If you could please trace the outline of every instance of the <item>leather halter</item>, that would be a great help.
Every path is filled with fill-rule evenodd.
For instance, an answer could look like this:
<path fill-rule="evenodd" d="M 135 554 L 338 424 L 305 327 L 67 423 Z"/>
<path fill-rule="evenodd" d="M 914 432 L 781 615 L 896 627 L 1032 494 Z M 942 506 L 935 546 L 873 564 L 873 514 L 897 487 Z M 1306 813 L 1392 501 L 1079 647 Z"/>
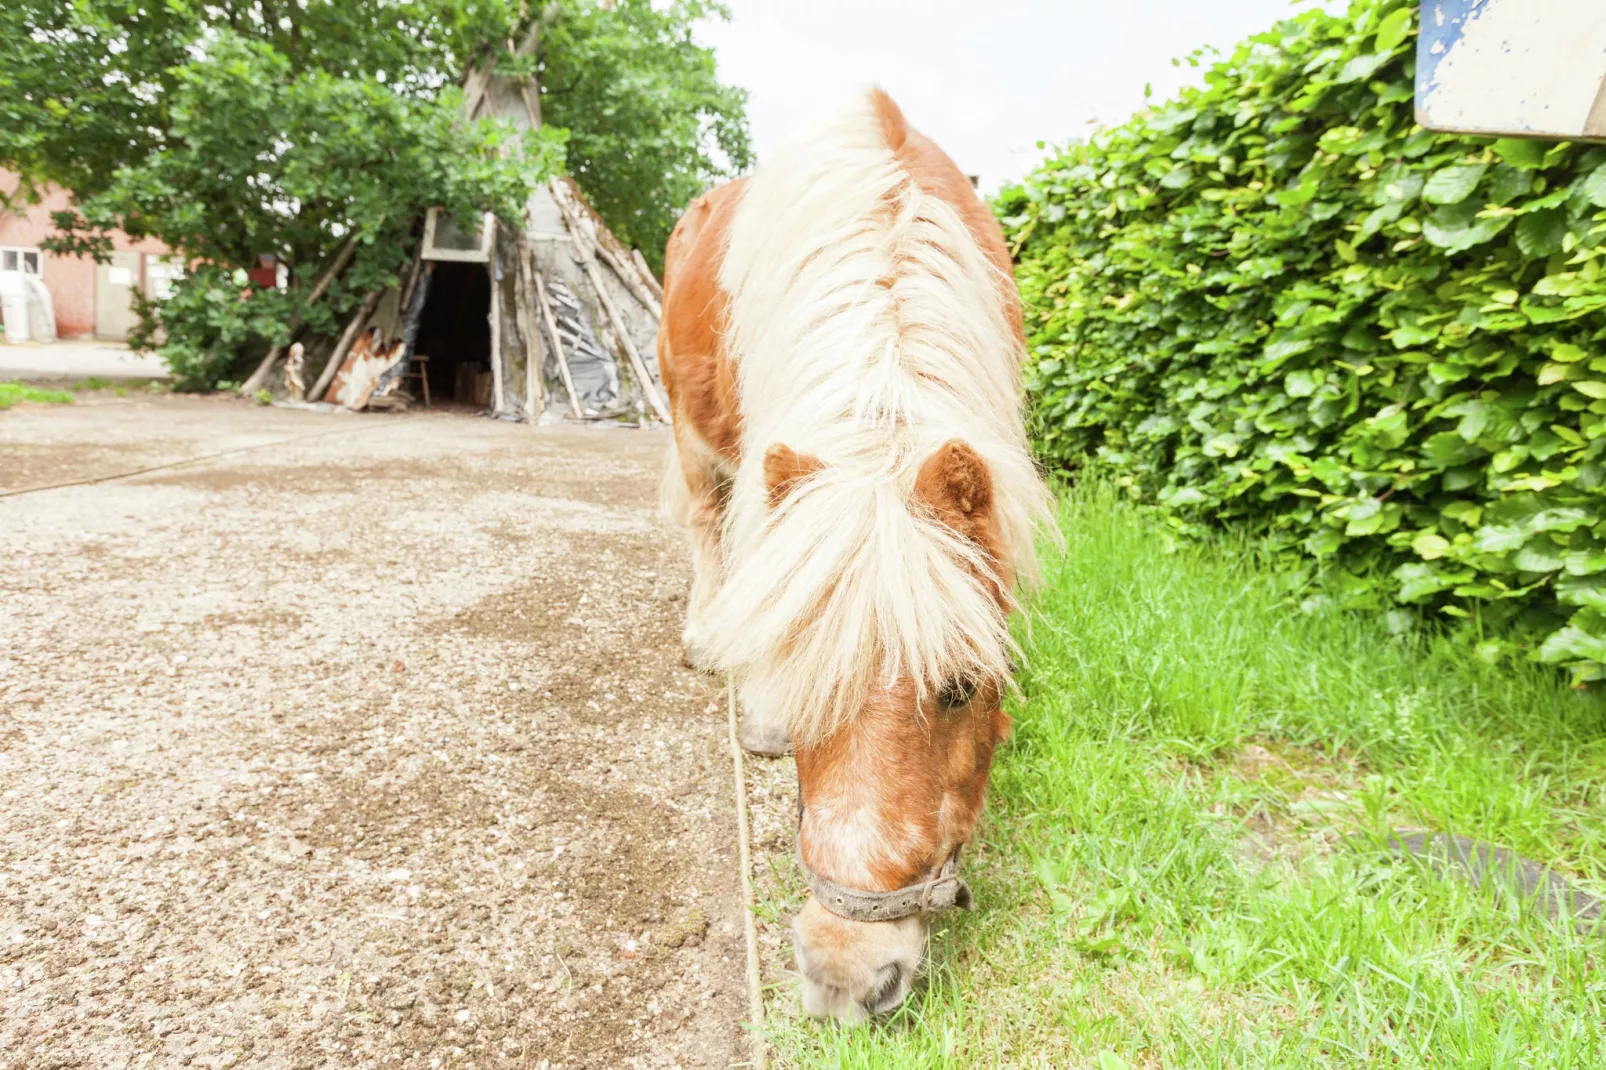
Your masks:
<path fill-rule="evenodd" d="M 804 807 L 800 778 L 797 787 L 798 809 L 798 862 L 808 886 L 814 897 L 826 910 L 847 920 L 861 922 L 891 921 L 911 916 L 943 913 L 956 907 L 967 910 L 973 908 L 973 896 L 968 886 L 958 874 L 958 863 L 962 845 L 957 845 L 934 876 L 892 891 L 869 891 L 847 887 L 820 876 L 803 860 L 801 832 Z"/>
<path fill-rule="evenodd" d="M 850 888 L 821 877 L 802 860 L 800 844 L 799 862 L 808 885 L 816 900 L 828 911 L 847 920 L 861 922 L 891 921 L 915 915 L 939 914 L 955 907 L 967 910 L 972 909 L 973 897 L 969 887 L 958 874 L 958 857 L 961 849 L 957 846 L 936 874 L 926 880 L 892 891 L 868 891 Z"/>

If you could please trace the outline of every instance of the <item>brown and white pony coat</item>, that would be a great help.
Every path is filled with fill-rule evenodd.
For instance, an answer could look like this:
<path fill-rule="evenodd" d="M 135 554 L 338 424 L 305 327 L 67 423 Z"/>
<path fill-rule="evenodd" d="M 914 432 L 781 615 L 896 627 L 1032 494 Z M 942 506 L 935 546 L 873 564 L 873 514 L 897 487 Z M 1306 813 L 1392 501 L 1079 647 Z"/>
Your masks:
<path fill-rule="evenodd" d="M 1047 493 L 1027 450 L 1021 414 L 1022 317 L 1000 228 L 962 173 L 935 144 L 911 128 L 889 96 L 876 89 L 746 177 L 714 190 L 692 204 L 669 240 L 659 358 L 673 410 L 676 451 L 666 478 L 666 504 L 690 528 L 695 574 L 685 633 L 689 655 L 732 676 L 742 700 L 744 741 L 789 741 L 796 755 L 803 806 L 799 835 L 802 858 L 820 876 L 849 888 L 888 891 L 928 878 L 970 836 L 981 811 L 993 749 L 1010 728 L 1000 704 L 1010 674 L 1012 590 L 1035 576 L 1034 533 L 1048 518 Z M 793 925 L 808 1012 L 858 1019 L 903 1000 L 923 952 L 922 921 L 858 922 L 836 917 L 811 898 Z"/>

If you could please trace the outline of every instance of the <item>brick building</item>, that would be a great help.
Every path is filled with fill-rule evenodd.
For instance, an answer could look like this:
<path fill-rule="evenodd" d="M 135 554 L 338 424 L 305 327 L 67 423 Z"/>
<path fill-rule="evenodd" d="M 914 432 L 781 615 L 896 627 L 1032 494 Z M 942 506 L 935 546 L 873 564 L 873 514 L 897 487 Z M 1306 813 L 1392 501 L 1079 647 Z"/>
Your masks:
<path fill-rule="evenodd" d="M 113 235 L 113 253 L 108 264 L 97 264 L 89 258 L 56 256 L 43 251 L 39 246 L 53 231 L 50 214 L 70 207 L 69 193 L 53 187 L 39 205 L 26 206 L 20 213 L 0 213 L 0 270 L 21 270 L 40 274 L 53 299 L 58 335 L 62 338 L 89 337 L 123 339 L 136 321 L 131 305 L 135 292 L 151 296 L 159 295 L 177 268 L 163 244 L 153 240 L 133 241 L 120 233 Z M 18 187 L 17 175 L 0 170 L 0 187 L 10 192 Z"/>

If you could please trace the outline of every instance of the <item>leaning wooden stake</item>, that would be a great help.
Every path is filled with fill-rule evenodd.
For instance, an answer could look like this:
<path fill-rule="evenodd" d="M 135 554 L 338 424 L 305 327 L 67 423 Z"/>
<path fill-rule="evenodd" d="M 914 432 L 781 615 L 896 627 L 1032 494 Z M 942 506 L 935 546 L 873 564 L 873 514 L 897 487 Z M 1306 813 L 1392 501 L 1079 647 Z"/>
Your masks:
<path fill-rule="evenodd" d="M 632 260 L 651 292 L 662 302 L 664 294 L 662 286 L 648 265 L 639 248 L 632 248 L 631 252 Z"/>
<path fill-rule="evenodd" d="M 492 74 L 492 64 L 488 63 L 474 69 L 469 75 L 464 85 L 464 117 L 472 121 L 485 99 Z"/>
<path fill-rule="evenodd" d="M 349 261 L 354 253 L 358 235 L 353 231 L 340 248 L 333 259 L 320 275 L 301 307 L 309 307 L 321 299 L 334 279 Z M 274 345 L 252 374 L 240 387 L 240 393 L 248 395 L 256 392 L 262 386 L 284 349 L 284 345 Z M 292 336 L 301 323 L 299 313 L 292 316 L 289 327 Z"/>
<path fill-rule="evenodd" d="M 503 360 L 501 330 L 501 286 L 497 276 L 497 219 L 493 216 L 490 221 L 489 246 L 491 253 L 487 266 L 491 285 L 489 318 L 491 335 L 490 347 L 493 382 L 493 394 L 490 414 L 495 417 L 500 415 L 503 407 Z"/>
<path fill-rule="evenodd" d="M 653 296 L 638 276 L 633 266 L 624 263 L 599 241 L 595 247 L 599 255 L 634 298 L 652 313 L 656 319 L 662 319 L 662 311 L 659 300 Z"/>
<path fill-rule="evenodd" d="M 593 258 L 585 262 L 584 267 L 618 339 L 630 362 L 632 369 L 649 404 L 659 419 L 665 423 L 671 423 L 671 416 L 645 364 L 630 335 L 626 324 L 607 291 L 601 275 Z"/>
<path fill-rule="evenodd" d="M 639 275 L 633 262 L 624 262 L 599 239 L 594 239 L 584 228 L 579 215 L 567 199 L 569 195 L 560 178 L 551 181 L 554 199 L 566 221 L 571 236 L 584 261 L 600 257 L 627 290 L 658 319 L 662 319 L 661 291 L 657 297 Z"/>
<path fill-rule="evenodd" d="M 578 216 L 568 203 L 569 192 L 562 184 L 563 180 L 555 178 L 549 184 L 554 200 L 564 217 L 574 244 L 587 275 L 630 363 L 632 370 L 640 385 L 642 393 L 658 418 L 668 424 L 671 418 L 667 407 L 659 394 L 622 317 L 607 291 L 597 264 L 600 246 L 585 230 Z"/>
<path fill-rule="evenodd" d="M 583 417 L 583 411 L 577 395 L 554 313 L 544 285 L 543 276 L 536 270 L 534 276 L 537 300 L 543 319 L 551 340 L 559 369 L 560 377 L 564 385 L 570 404 L 572 415 L 578 419 Z"/>
<path fill-rule="evenodd" d="M 404 310 L 408 308 L 410 303 L 412 294 L 420 279 L 423 269 L 423 241 L 420 239 L 400 296 L 398 308 Z"/>
<path fill-rule="evenodd" d="M 530 280 L 531 272 L 530 255 L 522 235 L 516 245 L 517 270 L 515 284 L 516 298 L 515 317 L 520 336 L 521 345 L 525 353 L 526 377 L 525 413 L 527 422 L 533 429 L 537 424 L 545 406 L 540 370 L 541 354 L 537 335 L 530 322 L 530 308 L 534 301 L 533 285 Z"/>
<path fill-rule="evenodd" d="M 283 344 L 274 344 L 248 379 L 238 388 L 240 394 L 249 396 L 256 392 L 266 380 L 272 369 L 277 363 L 280 355 L 284 350 Z M 293 316 L 291 323 L 292 333 L 296 326 Z"/>
<path fill-rule="evenodd" d="M 339 369 L 351 347 L 381 299 L 383 291 L 374 291 L 366 299 L 348 323 L 328 361 L 307 396 L 309 403 L 320 400 Z"/>

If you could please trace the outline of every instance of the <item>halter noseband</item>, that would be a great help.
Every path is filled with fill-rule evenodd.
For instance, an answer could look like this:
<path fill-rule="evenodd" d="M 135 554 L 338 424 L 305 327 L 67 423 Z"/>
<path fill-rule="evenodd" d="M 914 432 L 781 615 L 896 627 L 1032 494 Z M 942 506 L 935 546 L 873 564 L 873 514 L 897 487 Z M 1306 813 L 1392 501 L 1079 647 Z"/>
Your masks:
<path fill-rule="evenodd" d="M 891 921 L 915 915 L 938 914 L 957 907 L 967 910 L 973 909 L 973 897 L 969 887 L 958 874 L 958 862 L 962 844 L 955 847 L 935 876 L 893 891 L 867 891 L 848 887 L 826 879 L 814 871 L 803 858 L 801 836 L 804 807 L 800 777 L 797 788 L 798 848 L 797 859 L 808 886 L 817 901 L 830 912 L 847 920 L 862 922 Z"/>
<path fill-rule="evenodd" d="M 862 922 L 891 921 L 915 915 L 939 914 L 955 907 L 967 910 L 972 909 L 973 897 L 969 887 L 958 874 L 959 847 L 955 848 L 935 876 L 893 891 L 866 891 L 843 886 L 820 876 L 803 861 L 800 843 L 799 862 L 808 885 L 816 900 L 828 911 L 847 920 Z"/>

